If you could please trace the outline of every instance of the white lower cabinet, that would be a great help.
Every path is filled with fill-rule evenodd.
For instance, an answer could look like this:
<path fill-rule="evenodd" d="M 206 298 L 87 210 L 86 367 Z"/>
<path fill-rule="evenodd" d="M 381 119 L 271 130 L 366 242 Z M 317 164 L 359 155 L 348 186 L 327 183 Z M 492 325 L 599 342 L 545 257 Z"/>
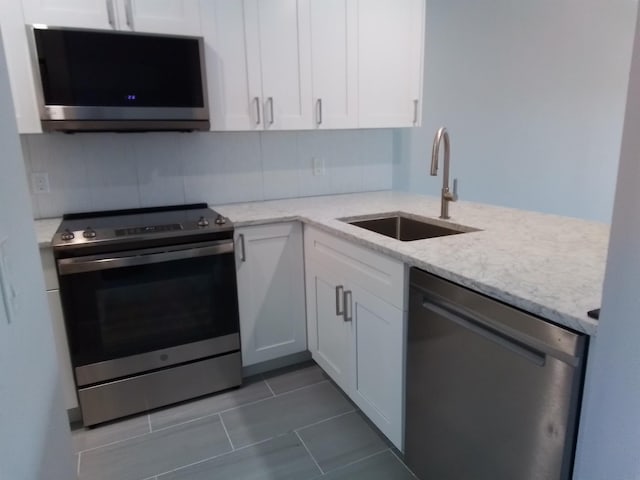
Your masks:
<path fill-rule="evenodd" d="M 349 285 L 352 295 L 351 305 L 345 307 L 351 311 L 354 335 L 352 361 L 355 366 L 354 382 L 352 386 L 351 398 L 373 423 L 377 425 L 399 449 L 402 449 L 403 429 L 404 356 L 405 334 L 403 311 L 387 303 L 356 285 Z"/>
<path fill-rule="evenodd" d="M 307 311 L 309 348 L 314 359 L 318 364 L 344 391 L 348 392 L 352 383 L 352 368 L 353 362 L 351 357 L 353 333 L 352 329 L 353 323 L 344 320 L 344 281 L 311 261 L 305 263 L 306 278 Z"/>
<path fill-rule="evenodd" d="M 243 365 L 247 366 L 307 350 L 307 340 L 305 316 L 304 274 L 302 232 L 300 223 L 294 222 L 257 226 L 235 229 L 236 261 Z"/>
<path fill-rule="evenodd" d="M 54 338 L 59 366 L 60 376 L 62 384 L 64 403 L 67 410 L 73 409 L 78 407 L 78 403 L 70 356 L 67 339 L 61 302 L 58 290 L 52 290 L 46 292 L 48 304 L 53 325 Z"/>
<path fill-rule="evenodd" d="M 70 410 L 78 407 L 78 403 L 74 378 L 67 338 L 66 329 L 58 286 L 58 281 L 53 253 L 51 248 L 40 248 L 41 263 L 44 274 L 46 293 L 51 319 L 63 393 L 65 408 Z"/>
<path fill-rule="evenodd" d="M 406 317 L 402 289 L 387 289 L 385 299 L 377 290 L 379 285 L 387 279 L 404 284 L 405 280 L 403 264 L 380 254 L 333 237 L 308 226 L 305 230 L 305 267 L 309 348 L 313 358 L 348 395 L 379 429 L 402 451 L 403 445 L 404 379 L 404 359 L 406 331 Z"/>

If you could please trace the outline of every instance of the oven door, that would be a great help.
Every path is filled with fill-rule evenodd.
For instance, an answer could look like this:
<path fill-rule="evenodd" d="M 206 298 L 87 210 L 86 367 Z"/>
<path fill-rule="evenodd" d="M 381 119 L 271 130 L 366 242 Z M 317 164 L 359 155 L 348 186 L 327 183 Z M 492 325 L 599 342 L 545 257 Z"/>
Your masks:
<path fill-rule="evenodd" d="M 221 241 L 139 250 L 114 254 L 61 259 L 57 262 L 60 281 L 60 291 L 63 305 L 71 355 L 78 385 L 85 385 L 199 359 L 239 349 L 239 322 L 233 240 Z"/>

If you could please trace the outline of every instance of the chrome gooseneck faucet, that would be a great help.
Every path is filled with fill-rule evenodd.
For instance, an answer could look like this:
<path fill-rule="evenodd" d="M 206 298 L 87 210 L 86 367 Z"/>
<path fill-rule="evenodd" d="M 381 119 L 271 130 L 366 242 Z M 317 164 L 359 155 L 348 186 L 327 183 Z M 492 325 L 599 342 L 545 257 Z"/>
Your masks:
<path fill-rule="evenodd" d="M 454 202 L 458 200 L 457 189 L 457 179 L 454 178 L 453 193 L 449 189 L 450 155 L 450 139 L 446 127 L 441 127 L 437 132 L 433 142 L 430 176 L 437 176 L 440 144 L 444 139 L 444 161 L 443 186 L 441 196 L 441 219 L 449 219 L 449 202 Z"/>

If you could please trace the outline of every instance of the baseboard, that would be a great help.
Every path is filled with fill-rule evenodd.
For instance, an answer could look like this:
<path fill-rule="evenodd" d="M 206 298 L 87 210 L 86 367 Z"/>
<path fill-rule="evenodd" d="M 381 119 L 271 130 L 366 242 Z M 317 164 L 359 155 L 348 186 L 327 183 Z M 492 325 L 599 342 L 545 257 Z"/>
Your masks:
<path fill-rule="evenodd" d="M 248 377 L 285 367 L 291 366 L 311 360 L 311 354 L 309 351 L 305 351 L 268 361 L 243 367 L 242 373 L 243 377 Z"/>

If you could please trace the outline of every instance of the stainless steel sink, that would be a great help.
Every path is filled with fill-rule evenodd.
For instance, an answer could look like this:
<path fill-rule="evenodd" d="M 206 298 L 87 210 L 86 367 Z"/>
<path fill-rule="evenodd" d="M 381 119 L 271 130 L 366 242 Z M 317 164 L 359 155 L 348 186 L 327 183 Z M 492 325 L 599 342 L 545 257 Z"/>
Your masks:
<path fill-rule="evenodd" d="M 412 241 L 465 233 L 478 230 L 466 227 L 452 227 L 420 220 L 401 214 L 393 214 L 377 215 L 364 217 L 346 218 L 340 220 L 355 226 L 402 241 Z"/>

